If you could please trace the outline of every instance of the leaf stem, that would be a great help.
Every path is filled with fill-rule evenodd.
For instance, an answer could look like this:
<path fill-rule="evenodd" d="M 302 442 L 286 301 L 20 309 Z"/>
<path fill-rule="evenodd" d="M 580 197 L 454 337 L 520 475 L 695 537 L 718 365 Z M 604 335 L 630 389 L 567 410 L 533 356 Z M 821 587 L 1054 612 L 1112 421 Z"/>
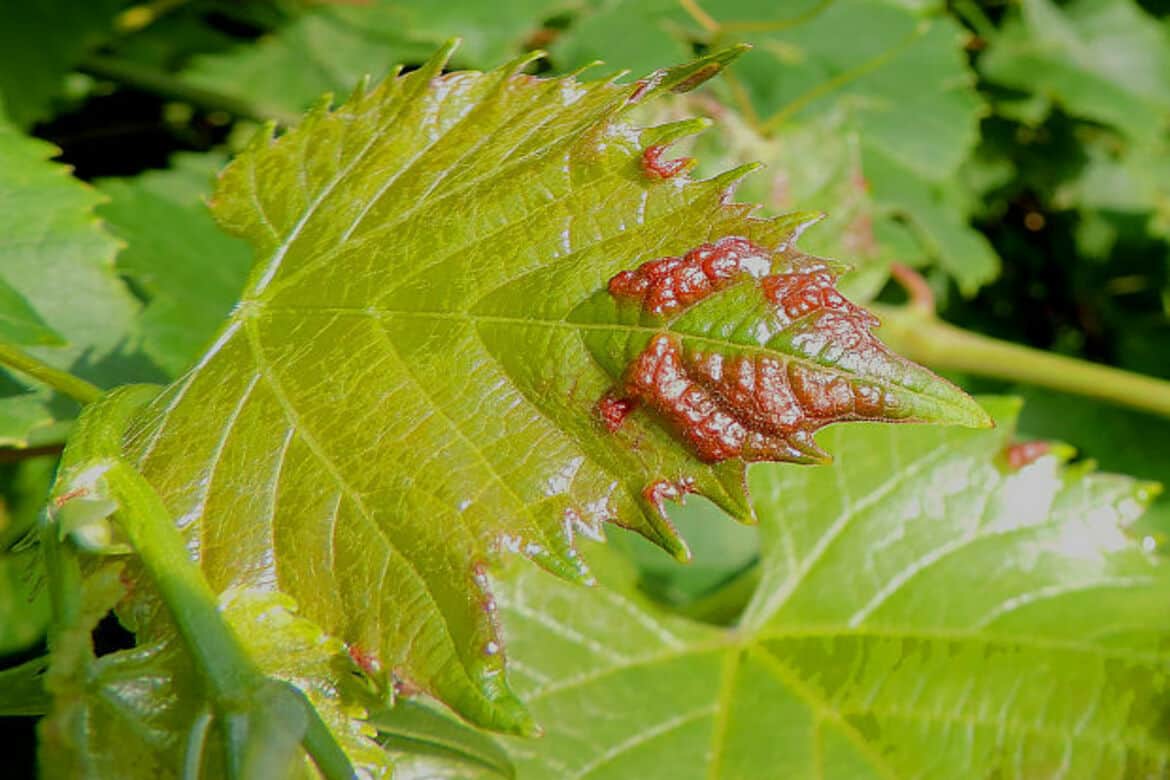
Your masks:
<path fill-rule="evenodd" d="M 51 502 L 57 513 L 64 513 L 72 501 L 113 501 L 118 522 L 170 612 L 223 717 L 229 751 L 229 775 L 236 774 L 232 759 L 245 753 L 254 723 L 265 724 L 266 714 L 254 712 L 257 697 L 274 684 L 297 697 L 307 716 L 303 745 L 328 780 L 353 777 L 348 760 L 306 697 L 295 686 L 268 680 L 220 613 L 218 599 L 198 565 L 192 560 L 183 537 L 162 500 L 149 481 L 121 456 L 122 435 L 132 420 L 161 389 L 147 384 L 119 387 L 85 409 L 65 449 Z M 239 750 L 233 751 L 233 738 L 243 739 Z M 70 614 L 63 607 L 57 614 Z"/>
<path fill-rule="evenodd" d="M 1097 399 L 1170 418 L 1170 382 L 981 335 L 952 326 L 920 310 L 872 304 L 870 308 L 883 320 L 880 335 L 891 348 L 909 358 L 935 369 L 965 372 L 979 376 L 1025 383 Z"/>
<path fill-rule="evenodd" d="M 213 111 L 222 111 L 235 116 L 262 122 L 273 121 L 286 126 L 294 126 L 299 120 L 300 116 L 275 106 L 259 104 L 222 93 L 193 85 L 164 70 L 112 57 L 91 56 L 82 63 L 79 69 L 91 75 L 117 82 L 148 92 L 189 103 Z"/>
<path fill-rule="evenodd" d="M 103 392 L 100 388 L 65 371 L 53 367 L 30 354 L 12 345 L 0 342 L 0 365 L 16 370 L 83 404 L 89 404 L 101 397 Z"/>

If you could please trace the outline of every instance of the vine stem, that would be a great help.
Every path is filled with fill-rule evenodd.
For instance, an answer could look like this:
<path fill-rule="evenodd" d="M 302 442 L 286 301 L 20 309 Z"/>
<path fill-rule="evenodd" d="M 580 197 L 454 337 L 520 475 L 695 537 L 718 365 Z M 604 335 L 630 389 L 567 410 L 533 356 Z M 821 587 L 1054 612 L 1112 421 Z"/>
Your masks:
<path fill-rule="evenodd" d="M 82 63 L 81 70 L 91 75 L 121 83 L 145 91 L 192 104 L 210 110 L 223 111 L 234 116 L 246 118 L 261 122 L 274 121 L 285 126 L 294 126 L 299 120 L 300 116 L 277 107 L 258 104 L 216 91 L 193 85 L 163 70 L 111 57 L 91 56 Z"/>
<path fill-rule="evenodd" d="M 958 371 L 985 377 L 1020 382 L 1106 401 L 1170 418 L 1170 382 L 1082 360 L 1051 353 L 988 337 L 955 327 L 920 309 L 872 304 L 868 307 L 882 320 L 880 335 L 891 348 L 908 358 L 938 370 Z"/>
<path fill-rule="evenodd" d="M 61 538 L 62 530 L 77 526 L 67 515 L 74 501 L 111 502 L 120 527 L 169 610 L 177 628 L 209 690 L 223 724 L 229 777 L 257 776 L 246 770 L 257 747 L 281 736 L 277 715 L 291 712 L 301 717 L 296 724 L 302 733 L 298 738 L 327 780 L 339 780 L 355 777 L 350 762 L 305 694 L 293 685 L 265 677 L 221 613 L 218 599 L 198 565 L 192 560 L 184 539 L 160 496 L 141 473 L 121 455 L 121 441 L 128 424 L 160 392 L 157 386 L 129 385 L 117 388 L 84 409 L 66 448 L 51 496 L 50 523 L 45 526 L 44 537 L 50 548 L 61 549 L 69 541 Z M 73 577 L 57 590 L 70 596 L 53 609 L 59 624 L 70 625 L 79 607 L 80 573 L 63 569 L 56 578 Z M 92 508 L 81 508 L 75 516 L 88 523 L 94 521 Z M 190 744 L 200 746 L 201 718 Z M 198 768 L 200 760 L 190 755 L 184 764 Z"/>
<path fill-rule="evenodd" d="M 103 392 L 100 388 L 65 371 L 53 367 L 30 354 L 12 345 L 0 342 L 0 365 L 16 370 L 83 404 L 89 404 L 101 397 Z"/>

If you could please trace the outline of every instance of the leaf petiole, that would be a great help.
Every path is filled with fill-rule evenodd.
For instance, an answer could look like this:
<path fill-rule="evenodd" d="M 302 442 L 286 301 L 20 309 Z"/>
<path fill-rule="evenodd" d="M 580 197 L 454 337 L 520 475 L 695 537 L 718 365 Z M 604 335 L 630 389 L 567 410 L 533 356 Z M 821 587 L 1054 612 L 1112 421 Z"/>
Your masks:
<path fill-rule="evenodd" d="M 4 366 L 24 374 L 53 389 L 83 404 L 91 403 L 99 398 L 103 391 L 94 385 L 65 371 L 53 367 L 21 349 L 10 344 L 0 342 L 0 365 Z"/>
<path fill-rule="evenodd" d="M 51 518 L 57 522 L 46 529 L 46 542 L 58 548 L 70 541 L 64 536 L 88 523 L 107 522 L 98 512 L 115 512 L 117 524 L 157 588 L 206 683 L 215 713 L 227 734 L 229 774 L 244 778 L 257 755 L 267 762 L 271 753 L 256 741 L 267 740 L 276 726 L 292 725 L 280 732 L 282 736 L 294 735 L 329 780 L 354 777 L 352 766 L 304 694 L 292 685 L 264 676 L 220 613 L 217 598 L 198 566 L 191 560 L 182 536 L 157 492 L 121 454 L 121 439 L 130 421 L 158 392 L 158 386 L 136 385 L 117 388 L 85 408 L 63 454 L 59 475 L 51 496 Z M 188 754 L 185 766 L 199 766 L 199 759 Z M 57 615 L 76 611 L 63 601 Z M 88 533 L 79 538 L 104 538 L 101 533 Z"/>

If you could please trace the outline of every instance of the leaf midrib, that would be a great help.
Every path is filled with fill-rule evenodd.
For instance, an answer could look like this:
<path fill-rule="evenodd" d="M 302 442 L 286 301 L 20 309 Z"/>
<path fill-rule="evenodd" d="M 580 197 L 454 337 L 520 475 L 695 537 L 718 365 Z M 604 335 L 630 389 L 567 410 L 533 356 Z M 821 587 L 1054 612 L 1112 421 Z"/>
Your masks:
<path fill-rule="evenodd" d="M 376 308 L 291 306 L 276 306 L 268 305 L 255 310 L 254 316 L 258 317 L 278 313 L 302 314 L 308 316 L 319 314 L 331 314 L 341 316 L 433 319 L 519 326 L 524 327 L 542 326 L 577 331 L 605 331 L 644 334 L 650 336 L 666 333 L 722 351 L 756 355 L 778 355 L 802 365 L 828 369 L 844 374 L 853 374 L 839 367 L 826 365 L 802 356 L 757 345 L 746 344 L 725 339 L 699 335 L 662 326 L 604 323 L 591 323 L 541 317 L 511 317 L 503 315 L 490 315 L 464 311 L 403 310 L 381 307 Z M 876 376 L 866 376 L 865 381 L 887 389 L 904 392 L 959 411 L 961 407 L 942 398 L 919 391 L 904 385 L 887 382 Z"/>

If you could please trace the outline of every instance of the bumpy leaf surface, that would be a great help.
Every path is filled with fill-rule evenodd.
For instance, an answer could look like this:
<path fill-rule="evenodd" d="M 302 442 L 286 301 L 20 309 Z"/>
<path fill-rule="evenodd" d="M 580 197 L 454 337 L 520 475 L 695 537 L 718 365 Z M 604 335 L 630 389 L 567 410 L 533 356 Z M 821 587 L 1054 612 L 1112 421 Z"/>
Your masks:
<path fill-rule="evenodd" d="M 23 136 L 0 122 L 0 290 L 11 290 L 11 295 L 0 294 L 0 322 L 27 321 L 30 315 L 65 342 L 65 346 L 39 346 L 28 349 L 47 362 L 100 381 L 103 363 L 110 361 L 127 332 L 138 306 L 114 272 L 113 259 L 118 243 L 101 226 L 92 211 L 102 198 L 88 186 L 68 176 L 66 167 L 48 161 L 54 149 L 44 142 Z M 75 413 L 69 404 L 52 403 L 50 394 L 29 389 L 22 378 L 0 379 L 0 444 L 23 446 L 34 432 Z M 36 338 L 43 344 L 55 339 Z"/>
<path fill-rule="evenodd" d="M 570 67 L 596 56 L 633 68 L 649 45 L 625 45 L 624 36 L 635 34 L 679 45 L 691 37 L 716 45 L 729 41 L 749 41 L 757 46 L 732 76 L 726 102 L 737 107 L 756 133 L 730 132 L 733 154 L 750 143 L 752 158 L 767 161 L 772 176 L 790 178 L 773 188 L 782 197 L 789 193 L 804 208 L 824 208 L 841 216 L 842 201 L 821 190 L 801 191 L 800 184 L 817 178 L 832 162 L 834 146 L 850 142 L 856 144 L 855 176 L 877 208 L 876 234 L 868 235 L 863 226 L 855 232 L 879 254 L 899 253 L 903 262 L 912 262 L 917 254 L 940 266 L 969 294 L 998 274 L 999 261 L 989 243 L 966 223 L 966 209 L 956 208 L 951 192 L 956 172 L 977 141 L 981 105 L 963 49 L 963 31 L 948 14 L 933 6 L 918 8 L 891 0 L 854 0 L 768 4 L 734 0 L 730 2 L 693 4 L 699 11 L 689 20 L 678 4 L 613 3 L 583 17 L 557 43 L 553 52 L 567 58 L 559 64 Z M 909 250 L 889 228 L 895 217 L 909 224 L 914 234 Z M 630 24 L 641 13 L 655 16 L 651 23 Z M 775 137 L 772 150 L 754 133 Z M 842 186 L 848 179 L 833 177 Z"/>
<path fill-rule="evenodd" d="M 1016 406 L 997 402 L 999 430 L 985 432 L 852 426 L 827 432 L 821 439 L 838 452 L 838 463 L 820 470 L 761 465 L 751 472 L 763 538 L 763 577 L 739 626 L 726 631 L 672 617 L 638 597 L 628 581 L 588 591 L 570 589 L 532 570 L 498 586 L 517 688 L 547 731 L 542 741 L 511 741 L 520 777 L 565 779 L 647 777 L 707 778 L 1036 777 L 1109 778 L 1162 776 L 1170 759 L 1170 738 L 1163 727 L 1170 707 L 1170 609 L 1165 598 L 1170 570 L 1125 532 L 1150 496 L 1148 484 L 1065 465 L 1051 454 L 1013 471 L 1004 455 Z"/>
<path fill-rule="evenodd" d="M 440 74 L 444 59 L 355 96 L 333 112 L 321 107 L 281 139 L 263 136 L 222 174 L 212 209 L 222 224 L 251 242 L 258 260 L 242 299 L 206 354 L 150 408 L 127 438 L 127 449 L 167 501 L 214 588 L 277 588 L 295 598 L 304 616 L 347 643 L 355 656 L 441 698 L 477 723 L 523 732 L 531 723 L 504 683 L 502 646 L 484 568 L 501 552 L 517 551 L 566 578 L 587 582 L 589 575 L 572 546 L 575 533 L 597 534 L 612 519 L 686 555 L 660 507 L 663 500 L 698 491 L 742 518 L 749 518 L 743 456 L 819 460 L 810 431 L 831 421 L 864 417 L 982 424 L 983 412 L 955 388 L 889 353 L 871 337 L 872 318 L 832 292 L 833 267 L 792 247 L 806 215 L 760 220 L 728 196 L 742 170 L 699 182 L 651 164 L 645 150 L 702 127 L 701 121 L 641 130 L 622 120 L 627 109 L 666 90 L 687 88 L 717 72 L 734 50 L 630 84 L 534 79 L 514 66 L 491 72 Z M 623 272 L 646 277 L 665 309 L 609 282 Z"/>

